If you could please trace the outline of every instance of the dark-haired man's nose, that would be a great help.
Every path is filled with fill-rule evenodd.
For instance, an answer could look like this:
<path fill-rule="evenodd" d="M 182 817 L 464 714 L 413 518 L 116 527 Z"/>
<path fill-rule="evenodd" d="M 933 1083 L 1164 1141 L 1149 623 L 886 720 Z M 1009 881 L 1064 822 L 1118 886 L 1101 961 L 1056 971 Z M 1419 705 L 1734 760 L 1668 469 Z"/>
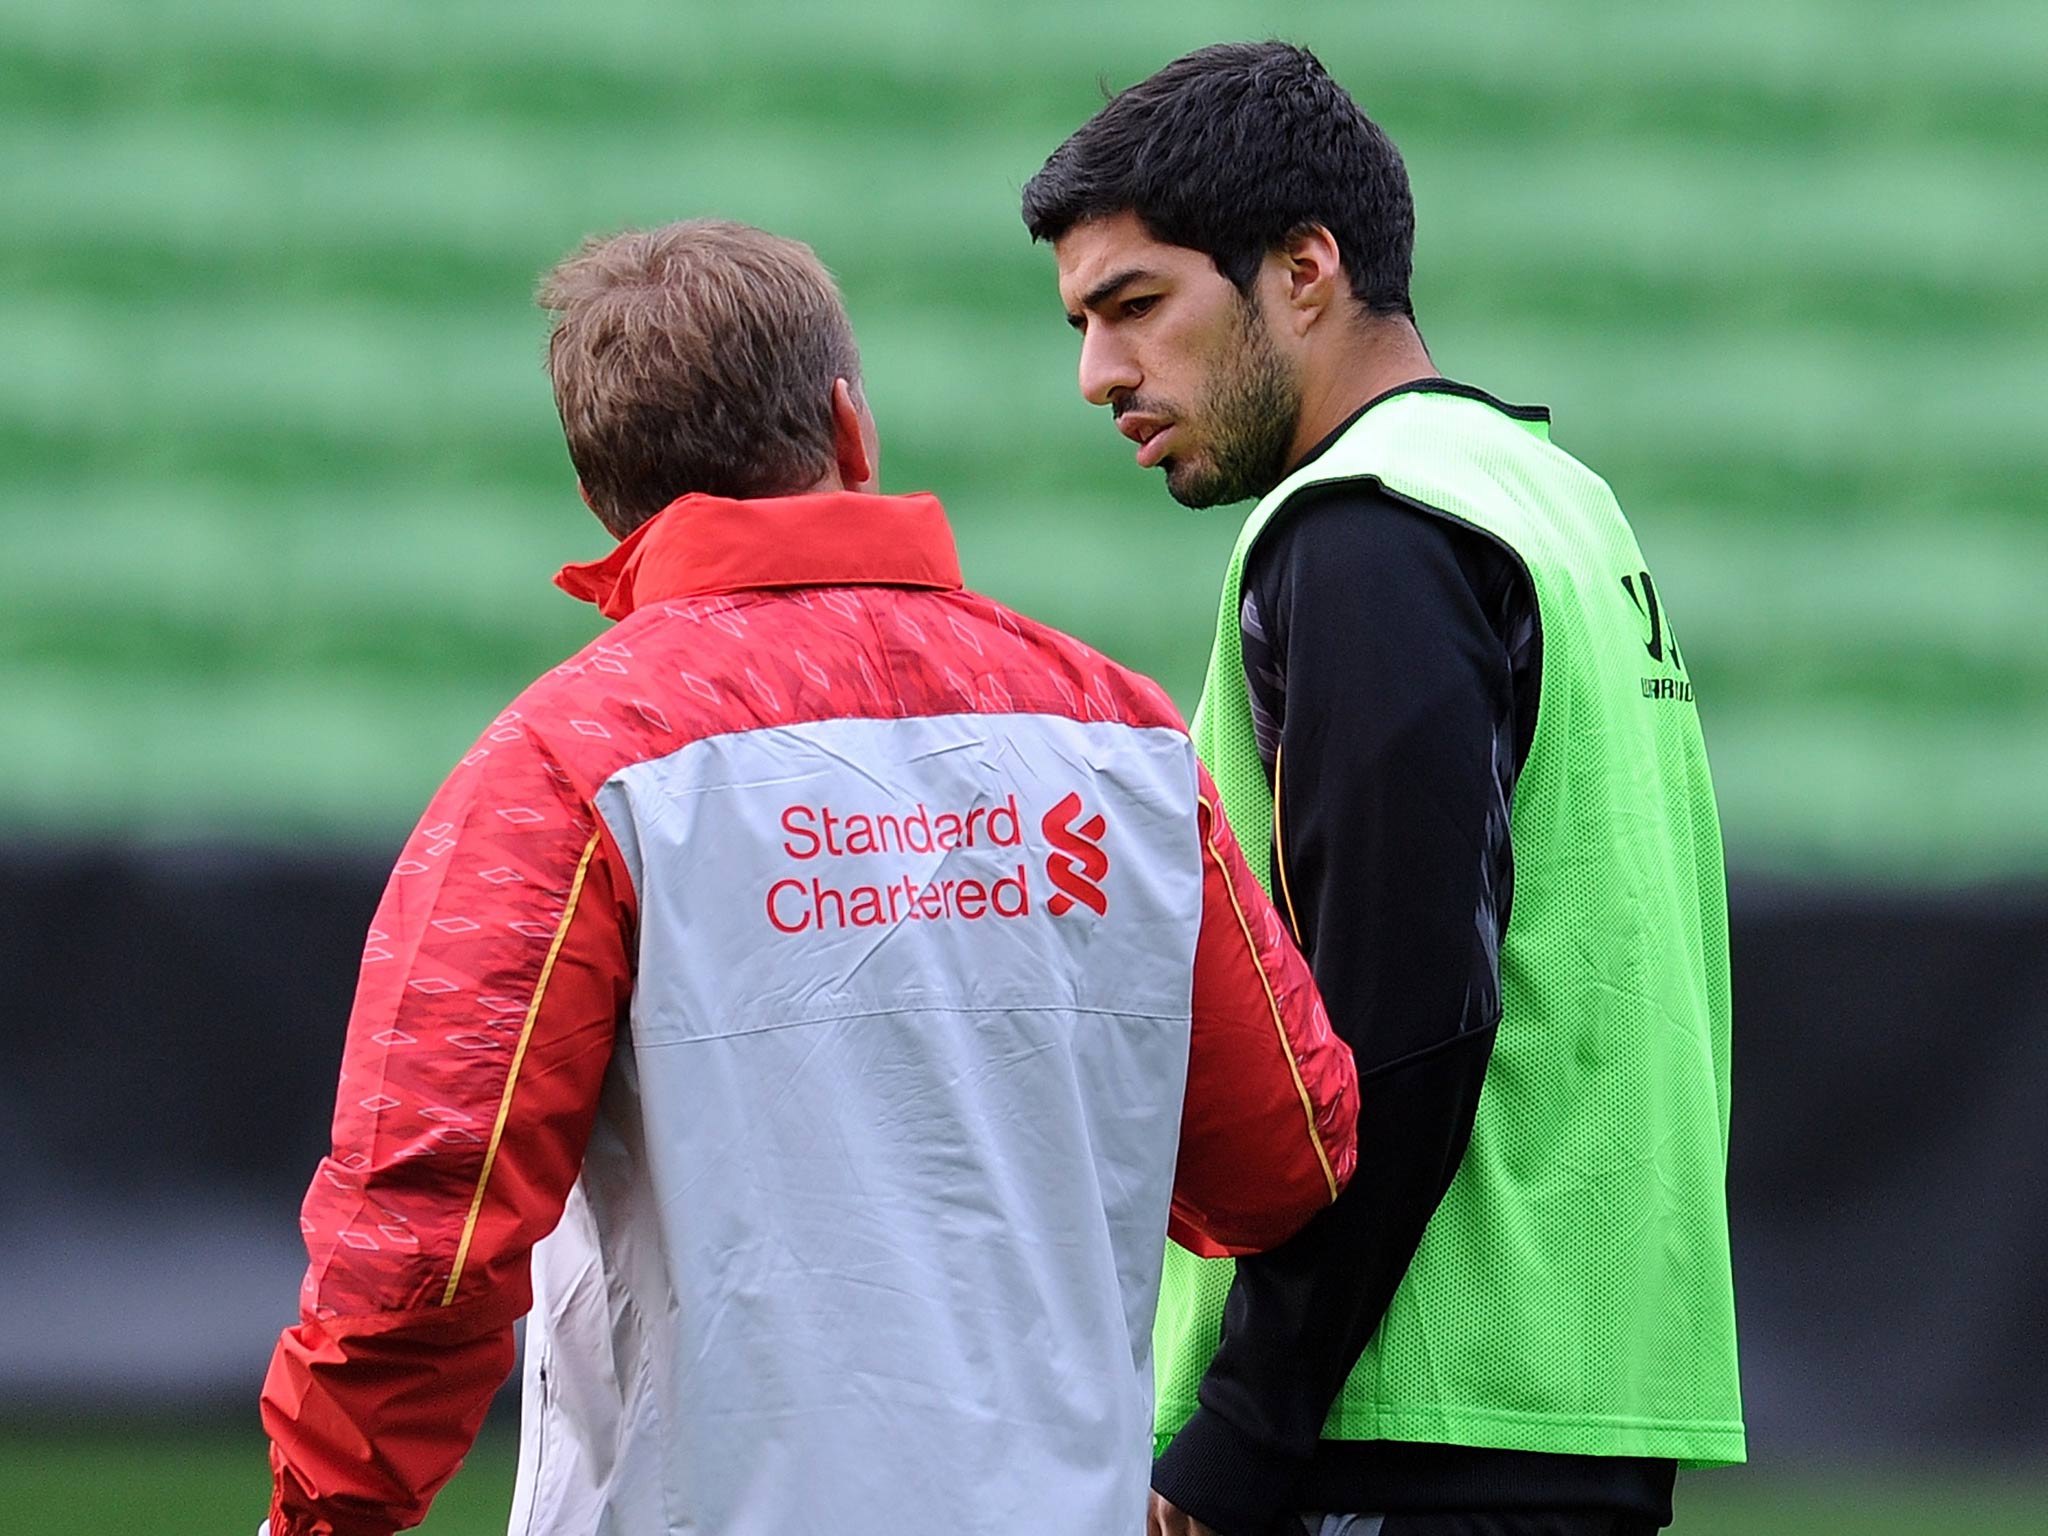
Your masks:
<path fill-rule="evenodd" d="M 1117 396 L 1136 391 L 1142 381 L 1142 374 L 1128 348 L 1112 335 L 1107 327 L 1091 326 L 1083 336 L 1078 374 L 1079 389 L 1085 400 L 1094 405 L 1110 405 Z"/>

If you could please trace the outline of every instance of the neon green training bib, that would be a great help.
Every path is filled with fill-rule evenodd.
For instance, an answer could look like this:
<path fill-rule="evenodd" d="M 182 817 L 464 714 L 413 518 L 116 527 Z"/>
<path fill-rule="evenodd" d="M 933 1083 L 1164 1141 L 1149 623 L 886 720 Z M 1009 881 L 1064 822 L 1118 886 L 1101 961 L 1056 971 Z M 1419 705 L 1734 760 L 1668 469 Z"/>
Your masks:
<path fill-rule="evenodd" d="M 1323 1435 L 1724 1464 L 1745 1459 L 1725 1200 L 1730 1022 L 1725 881 L 1718 819 L 1691 684 L 1635 538 L 1606 484 L 1549 442 L 1547 418 L 1429 385 L 1393 393 L 1370 406 L 1328 450 L 1266 495 L 1247 521 L 1229 565 L 1195 736 L 1254 871 L 1269 878 L 1274 801 L 1255 743 L 1239 640 L 1245 559 L 1265 526 L 1305 486 L 1357 479 L 1496 540 L 1528 571 L 1539 609 L 1541 690 L 1536 732 L 1513 796 L 1514 899 L 1500 959 L 1503 1011 L 1467 1154 L 1382 1322 L 1334 1404 Z M 1160 1448 L 1196 1409 L 1196 1387 L 1216 1347 L 1233 1266 L 1170 1249 L 1155 1334 Z"/>

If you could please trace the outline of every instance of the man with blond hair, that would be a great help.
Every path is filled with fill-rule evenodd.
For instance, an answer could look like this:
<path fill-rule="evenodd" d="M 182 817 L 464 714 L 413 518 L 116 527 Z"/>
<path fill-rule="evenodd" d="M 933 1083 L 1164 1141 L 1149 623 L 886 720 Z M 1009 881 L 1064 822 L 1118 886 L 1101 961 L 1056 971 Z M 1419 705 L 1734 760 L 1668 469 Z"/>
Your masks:
<path fill-rule="evenodd" d="M 870 1536 L 1136 1532 L 1145 1519 L 1153 1322 L 1164 1234 L 1217 1256 L 1272 1246 L 1337 1197 L 1353 1162 L 1356 1078 L 1301 962 L 1243 860 L 1177 715 L 1156 685 L 964 588 L 940 503 L 877 492 L 878 442 L 839 294 L 808 248 L 739 225 L 699 221 L 589 243 L 548 278 L 549 371 L 584 498 L 621 544 L 556 581 L 619 622 L 493 720 L 430 804 L 397 863 L 365 948 L 332 1135 L 301 1215 L 310 1257 L 299 1322 L 281 1337 L 261 1399 L 275 1477 L 270 1536 L 379 1536 L 415 1524 L 462 1459 L 513 1359 L 512 1322 L 530 1309 L 515 1531 Z"/>

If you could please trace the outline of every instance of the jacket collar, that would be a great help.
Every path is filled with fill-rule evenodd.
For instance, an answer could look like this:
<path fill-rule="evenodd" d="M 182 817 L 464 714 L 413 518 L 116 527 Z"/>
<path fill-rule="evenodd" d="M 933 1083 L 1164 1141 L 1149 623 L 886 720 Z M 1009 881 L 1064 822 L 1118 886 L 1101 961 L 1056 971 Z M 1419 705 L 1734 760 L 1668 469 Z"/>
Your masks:
<path fill-rule="evenodd" d="M 759 589 L 870 585 L 956 590 L 963 586 L 954 542 L 939 500 L 926 493 L 898 496 L 828 492 L 741 500 L 691 493 L 668 505 L 599 561 L 564 566 L 554 580 L 568 594 L 597 605 L 607 618 L 621 619 L 646 603 Z"/>

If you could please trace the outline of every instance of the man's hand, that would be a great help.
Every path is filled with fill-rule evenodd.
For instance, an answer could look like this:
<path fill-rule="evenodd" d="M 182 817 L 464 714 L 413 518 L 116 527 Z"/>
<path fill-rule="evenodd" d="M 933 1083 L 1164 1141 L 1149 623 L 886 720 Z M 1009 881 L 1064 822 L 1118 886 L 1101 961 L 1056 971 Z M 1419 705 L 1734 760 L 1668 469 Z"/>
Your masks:
<path fill-rule="evenodd" d="M 1213 1530 L 1178 1508 L 1155 1491 L 1151 1493 L 1147 1526 L 1147 1536 L 1218 1536 Z"/>

